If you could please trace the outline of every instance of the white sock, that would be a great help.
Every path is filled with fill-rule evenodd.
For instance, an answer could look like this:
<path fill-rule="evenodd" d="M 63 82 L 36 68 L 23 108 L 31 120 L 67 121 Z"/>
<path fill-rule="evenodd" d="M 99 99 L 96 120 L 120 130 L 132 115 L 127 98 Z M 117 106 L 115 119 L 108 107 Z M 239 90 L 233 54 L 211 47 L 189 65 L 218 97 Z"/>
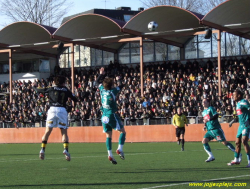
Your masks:
<path fill-rule="evenodd" d="M 239 158 L 236 158 L 235 156 L 234 160 L 235 162 L 239 162 Z"/>
<path fill-rule="evenodd" d="M 207 151 L 204 146 L 204 149 L 207 153 L 209 156 L 210 157 L 214 157 L 212 153 L 212 152 Z"/>
<path fill-rule="evenodd" d="M 118 146 L 118 150 L 121 151 L 123 151 L 123 145 L 119 144 Z"/>
<path fill-rule="evenodd" d="M 112 150 L 108 150 L 108 156 L 113 157 Z"/>

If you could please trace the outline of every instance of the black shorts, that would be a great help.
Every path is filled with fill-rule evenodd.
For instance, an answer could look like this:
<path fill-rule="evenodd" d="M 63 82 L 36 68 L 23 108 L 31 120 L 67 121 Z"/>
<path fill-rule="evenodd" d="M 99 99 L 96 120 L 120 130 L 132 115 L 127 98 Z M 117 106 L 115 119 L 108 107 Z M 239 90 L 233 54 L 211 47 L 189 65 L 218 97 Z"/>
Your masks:
<path fill-rule="evenodd" d="M 184 136 L 185 132 L 185 127 L 179 127 L 177 128 L 176 129 L 176 137 L 180 137 L 181 134 L 183 134 Z"/>

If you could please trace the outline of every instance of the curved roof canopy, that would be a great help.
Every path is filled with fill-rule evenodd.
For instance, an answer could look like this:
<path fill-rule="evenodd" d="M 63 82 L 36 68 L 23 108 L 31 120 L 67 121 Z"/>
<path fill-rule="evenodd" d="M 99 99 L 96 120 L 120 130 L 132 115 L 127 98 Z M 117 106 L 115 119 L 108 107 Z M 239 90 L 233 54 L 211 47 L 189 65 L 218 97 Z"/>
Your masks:
<path fill-rule="evenodd" d="M 52 33 L 57 29 L 55 28 L 38 24 L 30 22 L 17 22 L 7 26 L 0 31 L 0 47 L 3 48 L 15 48 L 15 52 L 28 53 L 37 54 L 43 56 L 55 57 L 58 53 L 56 49 L 52 47 L 56 41 L 51 38 Z M 41 44 L 47 45 L 46 46 L 46 48 L 41 48 Z"/>
<path fill-rule="evenodd" d="M 121 27 L 126 23 L 119 20 L 112 19 L 102 15 L 96 14 L 82 14 L 84 15 L 77 16 L 71 19 L 62 25 L 53 35 L 54 38 L 69 42 L 73 42 L 84 45 L 89 46 L 98 47 L 96 46 L 103 47 L 100 49 L 104 49 L 108 47 L 112 52 L 112 49 L 116 51 L 122 44 L 106 44 L 105 39 L 115 39 L 117 40 L 123 38 L 132 37 L 129 35 L 121 32 Z"/>
<path fill-rule="evenodd" d="M 190 39 L 195 32 L 204 30 L 204 26 L 200 25 L 200 20 L 202 19 L 203 15 L 196 13 L 191 12 L 181 8 L 172 6 L 155 6 L 157 7 L 150 8 L 141 12 L 134 17 L 123 27 L 123 31 L 129 33 L 140 36 L 143 36 L 147 38 L 152 39 L 171 44 L 178 46 L 182 46 L 186 43 L 188 39 Z M 148 29 L 148 23 L 152 21 L 157 22 L 158 26 L 157 30 L 154 32 L 150 32 Z"/>
<path fill-rule="evenodd" d="M 31 44 L 52 41 L 51 37 L 52 33 L 57 29 L 47 26 L 45 26 L 38 24 L 30 22 L 17 22 L 7 26 L 0 31 L 0 43 L 1 43 L 9 45 L 18 45 Z"/>
<path fill-rule="evenodd" d="M 250 0 L 228 0 L 221 4 L 216 7 L 207 14 L 202 20 L 202 24 L 218 29 L 224 31 L 243 37 L 250 39 Z"/>

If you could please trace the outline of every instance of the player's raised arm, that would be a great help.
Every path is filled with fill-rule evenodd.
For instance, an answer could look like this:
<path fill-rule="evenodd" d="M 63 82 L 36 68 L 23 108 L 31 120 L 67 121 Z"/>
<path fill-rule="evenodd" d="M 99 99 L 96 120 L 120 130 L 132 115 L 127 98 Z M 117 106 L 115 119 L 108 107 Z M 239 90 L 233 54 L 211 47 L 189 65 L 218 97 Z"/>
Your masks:
<path fill-rule="evenodd" d="M 47 88 L 35 87 L 35 85 L 36 84 L 32 83 L 32 88 L 38 93 L 48 93 L 46 92 L 50 91 L 50 87 Z"/>
<path fill-rule="evenodd" d="M 98 77 L 97 77 L 96 81 L 96 85 L 98 86 L 102 83 L 101 82 L 105 77 L 105 71 L 103 66 L 102 68 L 100 68 Z"/>

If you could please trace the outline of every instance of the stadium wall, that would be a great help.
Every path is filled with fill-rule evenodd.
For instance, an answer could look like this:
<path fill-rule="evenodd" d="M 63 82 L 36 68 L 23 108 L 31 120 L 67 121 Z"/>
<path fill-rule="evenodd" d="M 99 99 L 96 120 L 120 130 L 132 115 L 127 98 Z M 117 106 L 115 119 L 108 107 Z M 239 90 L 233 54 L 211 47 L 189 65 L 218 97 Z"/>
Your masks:
<path fill-rule="evenodd" d="M 126 142 L 175 142 L 175 128 L 171 125 L 145 125 L 141 126 L 126 126 L 127 137 L 126 138 Z M 0 128 L 0 143 L 41 143 L 41 139 L 44 133 L 45 129 L 44 127 L 40 128 Z M 94 127 L 69 127 L 68 131 L 70 142 L 78 143 L 83 142 L 83 143 L 94 142 L 105 142 L 106 138 L 101 126 L 96 126 Z M 203 129 L 203 124 L 193 124 L 186 127 L 185 140 L 188 141 L 201 141 L 203 137 L 206 132 Z M 234 141 L 237 133 L 238 123 L 236 123 L 230 128 L 228 127 L 228 123 L 221 124 L 224 131 L 226 137 L 228 141 Z M 60 129 L 55 128 L 52 133 L 49 139 L 48 143 L 61 143 L 61 134 Z M 119 132 L 113 132 L 113 142 L 117 142 L 119 138 Z"/>

